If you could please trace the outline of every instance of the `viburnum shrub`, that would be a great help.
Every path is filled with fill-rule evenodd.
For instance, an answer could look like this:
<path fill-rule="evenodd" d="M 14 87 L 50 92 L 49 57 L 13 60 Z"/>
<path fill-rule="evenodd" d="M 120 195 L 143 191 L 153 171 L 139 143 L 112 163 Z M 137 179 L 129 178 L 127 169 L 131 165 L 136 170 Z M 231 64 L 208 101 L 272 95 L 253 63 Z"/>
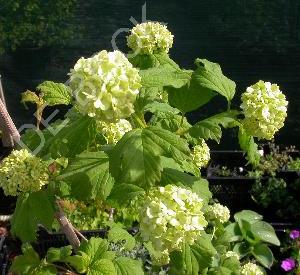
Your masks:
<path fill-rule="evenodd" d="M 23 241 L 23 255 L 17 256 L 10 269 L 17 274 L 119 274 L 210 274 L 240 274 L 249 269 L 244 264 L 255 261 L 261 266 L 257 269 L 270 268 L 274 259 L 268 244 L 279 245 L 274 229 L 255 212 L 245 211 L 231 215 L 236 221 L 230 222 L 230 209 L 213 201 L 208 182 L 201 177 L 200 168 L 206 166 L 210 158 L 208 144 L 213 141 L 220 143 L 223 128 L 238 128 L 238 140 L 248 159 L 253 164 L 257 164 L 260 156 L 253 136 L 262 137 L 248 128 L 249 109 L 253 101 L 260 108 L 259 92 L 264 97 L 263 115 L 251 120 L 253 128 L 262 129 L 268 118 L 272 135 L 282 126 L 284 115 L 274 116 L 275 105 L 279 103 L 279 110 L 283 111 L 283 96 L 276 86 L 269 85 L 255 86 L 256 91 L 249 100 L 244 96 L 241 110 L 231 109 L 231 102 L 235 94 L 236 84 L 224 75 L 219 65 L 205 59 L 196 58 L 194 70 L 183 69 L 167 54 L 173 42 L 173 35 L 162 24 L 147 22 L 134 27 L 128 38 L 128 44 L 131 49 L 129 57 L 118 51 L 108 52 L 104 50 L 89 58 L 80 58 L 69 74 L 70 80 L 67 85 L 48 81 L 39 85 L 36 92 L 26 91 L 21 98 L 24 103 L 29 102 L 37 104 L 37 128 L 23 133 L 20 148 L 5 159 L 0 166 L 1 184 L 7 194 L 18 195 L 17 205 L 11 220 L 11 233 Z M 61 230 L 66 234 L 71 246 L 50 249 L 42 260 L 28 243 L 36 240 L 38 225 L 51 229 Z M 192 125 L 186 117 L 189 112 L 199 110 L 216 96 L 224 98 L 224 111 L 209 117 L 201 117 L 200 121 Z M 70 109 L 63 120 L 57 120 L 40 131 L 44 107 L 61 104 L 69 105 Z M 87 223 L 102 224 L 107 230 L 106 239 L 96 238 L 86 240 L 71 222 L 80 228 L 89 228 Z M 137 227 L 138 233 L 133 237 L 125 229 Z M 84 219 L 84 213 L 90 217 Z"/>

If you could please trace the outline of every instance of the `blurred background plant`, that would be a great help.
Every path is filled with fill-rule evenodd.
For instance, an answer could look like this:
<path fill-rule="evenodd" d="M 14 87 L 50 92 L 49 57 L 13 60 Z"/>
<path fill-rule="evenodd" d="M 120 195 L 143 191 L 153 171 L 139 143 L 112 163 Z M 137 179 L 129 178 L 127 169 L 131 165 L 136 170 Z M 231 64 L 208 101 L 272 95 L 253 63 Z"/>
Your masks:
<path fill-rule="evenodd" d="M 14 51 L 21 48 L 26 48 L 59 47 L 65 45 L 74 34 L 75 26 L 70 23 L 74 15 L 75 6 L 78 0 L 55 0 L 51 1 L 33 0 L 28 0 L 24 1 L 20 0 L 13 1 L 9 0 L 0 0 L 0 30 L 1 34 L 0 39 L 0 53 Z"/>

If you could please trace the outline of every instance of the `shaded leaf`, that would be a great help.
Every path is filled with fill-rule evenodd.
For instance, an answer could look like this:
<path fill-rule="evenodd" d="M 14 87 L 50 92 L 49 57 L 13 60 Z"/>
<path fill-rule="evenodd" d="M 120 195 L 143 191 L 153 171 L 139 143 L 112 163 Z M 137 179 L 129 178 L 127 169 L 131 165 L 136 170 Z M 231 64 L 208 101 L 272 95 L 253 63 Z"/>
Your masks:
<path fill-rule="evenodd" d="M 253 255 L 259 263 L 263 266 L 267 268 L 269 268 L 273 265 L 274 259 L 272 252 L 268 246 L 264 244 L 259 244 L 255 246 L 254 247 L 252 253 Z"/>
<path fill-rule="evenodd" d="M 38 227 L 38 224 L 41 224 L 50 230 L 54 217 L 55 210 L 54 207 L 54 201 L 55 199 L 53 195 L 46 191 L 32 192 L 34 193 L 20 195 L 18 198 L 16 208 L 12 217 L 11 224 L 12 225 L 11 232 L 18 237 L 24 242 L 29 241 L 34 241 L 36 238 L 36 231 Z"/>
<path fill-rule="evenodd" d="M 73 160 L 71 160 L 68 166 L 61 174 L 57 179 L 62 180 L 67 183 L 71 186 L 71 193 L 78 199 L 83 200 L 101 198 L 99 199 L 105 200 L 109 194 L 114 184 L 114 180 L 109 171 L 109 159 L 107 155 L 103 152 L 83 152 L 75 157 Z"/>
<path fill-rule="evenodd" d="M 195 63 L 198 67 L 197 71 L 198 71 L 197 75 L 196 76 L 198 83 L 202 86 L 206 88 L 214 91 L 220 94 L 226 98 L 228 102 L 230 102 L 234 96 L 236 87 L 236 84 L 231 80 L 224 76 L 218 64 L 207 61 L 209 60 L 203 59 L 196 59 Z"/>
<path fill-rule="evenodd" d="M 130 132 L 126 133 L 113 149 L 110 158 L 110 171 L 118 182 L 122 182 L 139 185 L 143 188 L 149 188 L 159 181 L 161 177 L 162 168 L 160 156 L 162 155 L 168 157 L 173 158 L 178 164 L 183 165 L 184 162 L 191 160 L 190 151 L 187 143 L 177 135 L 166 130 L 152 126 L 142 129 L 136 129 Z"/>
<path fill-rule="evenodd" d="M 238 113 L 235 111 L 231 111 L 227 112 L 224 112 L 205 119 L 198 122 L 190 128 L 189 132 L 193 137 L 202 138 L 206 140 L 208 139 L 212 139 L 219 143 L 222 135 L 222 131 L 221 126 L 225 128 L 227 128 L 235 126 L 236 122 L 236 117 Z"/>

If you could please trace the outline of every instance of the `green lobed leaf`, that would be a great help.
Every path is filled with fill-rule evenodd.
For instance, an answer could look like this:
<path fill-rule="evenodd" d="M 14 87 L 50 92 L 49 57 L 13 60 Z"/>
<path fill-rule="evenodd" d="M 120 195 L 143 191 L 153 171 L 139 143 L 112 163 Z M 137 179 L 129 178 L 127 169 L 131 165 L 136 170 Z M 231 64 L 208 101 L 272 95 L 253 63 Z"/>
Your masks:
<path fill-rule="evenodd" d="M 96 129 L 96 120 L 87 116 L 81 116 L 73 121 L 68 119 L 67 119 L 54 129 L 50 136 L 46 141 L 40 154 L 45 155 L 50 154 L 52 158 L 58 158 L 62 156 L 73 157 L 78 154 L 88 149 L 89 145 L 95 140 L 97 132 Z M 51 131 L 48 127 L 47 132 Z"/>
<path fill-rule="evenodd" d="M 206 140 L 208 139 L 212 139 L 219 143 L 222 135 L 222 131 L 221 127 L 222 125 L 225 129 L 226 128 L 232 127 L 236 125 L 236 117 L 238 113 L 239 112 L 233 111 L 227 111 L 229 112 L 224 112 L 205 119 L 198 122 L 190 128 L 189 132 L 193 137 L 198 138 L 202 138 Z"/>
<path fill-rule="evenodd" d="M 258 221 L 256 222 L 251 224 L 251 231 L 255 237 L 256 238 L 262 241 L 279 246 L 280 244 L 280 242 L 277 236 L 276 235 L 274 228 L 268 223 L 263 221 Z"/>
<path fill-rule="evenodd" d="M 29 241 L 34 241 L 36 238 L 36 231 L 38 227 L 38 224 L 41 224 L 47 228 L 51 228 L 53 222 L 55 210 L 54 207 L 54 203 L 55 197 L 46 190 L 41 190 L 41 191 L 20 195 L 18 198 L 16 207 L 11 220 L 11 233 L 19 238 L 24 242 Z"/>
<path fill-rule="evenodd" d="M 247 134 L 243 127 L 241 126 L 239 127 L 238 138 L 241 149 L 245 152 L 247 156 L 246 157 L 249 162 L 250 163 L 255 166 L 256 166 L 259 164 L 260 160 L 260 155 L 258 151 L 258 146 L 255 142 L 253 137 Z"/>
<path fill-rule="evenodd" d="M 253 255 L 259 263 L 263 266 L 267 268 L 269 268 L 273 265 L 274 259 L 273 254 L 271 250 L 267 245 L 263 244 L 259 244 L 253 247 L 252 253 Z"/>
<path fill-rule="evenodd" d="M 160 113 L 164 113 L 177 114 L 180 112 L 179 110 L 170 106 L 169 104 L 161 102 L 160 102 L 155 101 L 150 103 L 145 106 L 145 111 L 148 111 L 154 114 Z"/>
<path fill-rule="evenodd" d="M 202 271 L 211 266 L 213 259 L 217 252 L 211 242 L 210 236 L 203 232 L 196 242 L 192 245 L 184 244 L 182 251 L 175 251 L 170 254 L 170 260 L 171 258 L 170 267 L 170 274 L 184 274 L 188 275 L 193 274 L 202 274 Z"/>
<path fill-rule="evenodd" d="M 125 257 L 117 257 L 113 262 L 116 270 L 116 274 L 119 275 L 143 275 L 144 273 L 142 266 L 142 264 L 140 261 L 132 259 Z"/>
<path fill-rule="evenodd" d="M 158 66 L 160 67 L 155 67 L 143 70 L 140 70 L 139 73 L 141 77 L 141 82 L 142 86 L 147 88 L 158 87 L 164 87 L 169 86 L 177 88 L 179 88 L 186 84 L 189 81 L 190 77 L 190 72 L 188 71 L 173 68 L 169 64 L 165 64 L 163 65 Z"/>
<path fill-rule="evenodd" d="M 113 243 L 121 242 L 125 242 L 124 244 L 124 248 L 127 250 L 132 250 L 135 246 L 136 244 L 135 239 L 131 234 L 126 231 L 128 230 L 123 229 L 121 226 L 114 224 L 110 229 L 107 237 L 110 242 L 115 242 Z"/>
<path fill-rule="evenodd" d="M 177 135 L 166 130 L 153 126 L 142 129 L 136 129 L 125 134 L 119 142 L 115 146 L 110 155 L 110 170 L 112 174 L 118 182 L 123 182 L 138 185 L 145 189 L 149 188 L 160 181 L 161 175 L 163 168 L 161 162 L 160 156 L 164 156 L 172 158 L 179 164 L 183 166 L 184 162 L 191 160 L 190 152 L 187 142 Z"/>
<path fill-rule="evenodd" d="M 57 83 L 50 81 L 46 81 L 42 83 L 36 88 L 42 93 L 42 97 L 44 101 L 45 101 L 47 105 L 52 106 L 62 104 L 67 105 L 71 104 L 72 100 L 72 96 L 71 89 L 67 86 L 62 83 Z"/>
<path fill-rule="evenodd" d="M 163 185 L 174 184 L 182 187 L 191 189 L 194 192 L 202 199 L 203 199 L 204 203 L 208 203 L 208 202 L 212 196 L 212 195 L 209 189 L 209 185 L 207 180 L 194 176 L 188 174 L 183 172 L 176 169 L 168 168 L 164 168 L 160 184 Z"/>
<path fill-rule="evenodd" d="M 192 251 L 190 246 L 189 245 L 185 243 L 183 246 L 182 251 L 175 251 L 170 254 L 170 267 L 169 274 L 172 275 L 198 275 L 199 273 L 199 266 L 196 258 Z"/>
<path fill-rule="evenodd" d="M 203 86 L 202 86 L 198 79 L 197 75 L 199 74 L 199 70 L 196 70 L 192 75 L 190 81 L 185 85 L 181 87 L 168 87 L 167 89 L 169 102 L 171 106 L 175 107 L 179 109 L 184 113 L 189 112 L 195 110 L 209 102 L 217 94 L 211 90 Z"/>
<path fill-rule="evenodd" d="M 72 253 L 72 247 L 69 245 L 70 246 L 66 246 L 59 248 L 50 247 L 47 252 L 46 256 L 47 262 L 51 263 L 58 262 L 65 262 L 67 259 Z"/>
<path fill-rule="evenodd" d="M 233 274 L 239 275 L 240 274 L 239 270 L 240 272 L 240 264 L 239 260 L 235 257 L 229 257 L 225 259 L 224 259 L 222 263 L 222 266 L 227 268 L 232 271 L 232 275 Z"/>
<path fill-rule="evenodd" d="M 48 264 L 44 261 L 41 261 L 38 255 L 34 250 L 31 245 L 26 244 L 22 246 L 22 249 L 23 255 L 20 255 L 15 258 L 14 259 L 10 268 L 10 272 L 12 272 L 15 274 L 40 275 L 56 275 L 57 273 L 57 269 L 53 266 Z"/>
<path fill-rule="evenodd" d="M 117 208 L 126 207 L 136 196 L 140 196 L 144 194 L 145 193 L 144 189 L 141 188 L 133 184 L 124 184 L 126 183 L 120 184 L 116 183 L 112 189 L 111 193 L 110 194 L 107 199 L 108 202 L 112 205 Z M 126 194 L 126 196 L 123 195 Z"/>
<path fill-rule="evenodd" d="M 109 171 L 109 159 L 107 155 L 103 152 L 83 152 L 75 157 L 73 160 L 71 160 L 67 168 L 63 170 L 61 174 L 57 179 L 62 180 L 67 183 L 71 186 L 71 194 L 75 196 L 76 198 L 81 200 L 94 199 L 101 198 L 99 199 L 105 200 L 109 194 L 114 184 L 114 180 Z"/>
<path fill-rule="evenodd" d="M 24 104 L 28 102 L 31 103 L 38 105 L 41 105 L 42 103 L 39 97 L 33 92 L 28 90 L 24 92 L 21 95 L 21 103 L 25 103 Z"/>
<path fill-rule="evenodd" d="M 100 274 L 107 275 L 115 275 L 116 271 L 114 265 L 112 261 L 112 257 L 111 253 L 108 253 L 108 242 L 104 239 L 92 237 L 90 240 L 81 242 L 79 249 L 77 251 L 77 255 L 68 257 L 67 261 L 71 266 L 75 268 L 77 272 L 82 273 L 89 275 L 96 275 Z"/>
<path fill-rule="evenodd" d="M 236 84 L 231 80 L 225 76 L 223 74 L 221 70 L 219 65 L 211 62 L 205 59 L 201 59 L 197 58 L 195 63 L 198 67 L 198 72 L 196 76 L 198 82 L 201 86 L 216 92 L 223 96 L 230 102 L 234 96 L 236 87 Z"/>
<path fill-rule="evenodd" d="M 167 53 L 163 52 L 158 52 L 160 53 L 146 54 L 139 54 L 132 57 L 129 57 L 129 61 L 135 66 L 133 67 L 137 67 L 142 70 L 155 67 L 159 67 L 161 65 L 169 65 L 171 68 L 176 69 L 180 69 L 178 65 L 171 59 Z"/>

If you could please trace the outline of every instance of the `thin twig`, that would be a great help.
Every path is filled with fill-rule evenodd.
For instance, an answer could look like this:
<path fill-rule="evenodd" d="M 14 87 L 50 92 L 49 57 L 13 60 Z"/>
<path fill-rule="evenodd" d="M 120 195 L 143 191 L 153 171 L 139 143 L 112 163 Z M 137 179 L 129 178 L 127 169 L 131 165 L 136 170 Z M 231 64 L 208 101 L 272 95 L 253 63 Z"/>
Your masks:
<path fill-rule="evenodd" d="M 79 248 L 80 244 L 80 241 L 77 236 L 74 230 L 74 228 L 65 215 L 60 202 L 58 199 L 56 202 L 58 208 L 58 212 L 55 215 L 55 216 L 57 220 L 60 225 L 61 229 L 66 236 L 69 242 L 75 251 Z"/>
<path fill-rule="evenodd" d="M 73 229 L 77 235 L 81 237 L 84 241 L 88 241 L 86 237 L 77 229 L 73 226 Z"/>

